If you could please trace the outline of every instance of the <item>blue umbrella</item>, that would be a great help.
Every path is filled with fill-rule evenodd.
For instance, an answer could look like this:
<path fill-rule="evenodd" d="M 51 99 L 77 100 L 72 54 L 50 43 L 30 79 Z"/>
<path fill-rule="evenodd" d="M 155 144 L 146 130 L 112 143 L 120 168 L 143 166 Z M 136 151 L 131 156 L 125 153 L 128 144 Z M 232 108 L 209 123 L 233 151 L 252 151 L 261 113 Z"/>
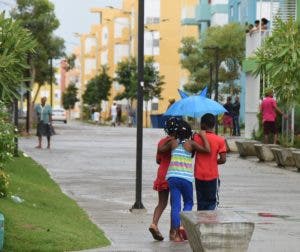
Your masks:
<path fill-rule="evenodd" d="M 183 99 L 189 97 L 189 95 L 183 91 L 179 89 L 178 90 L 178 91 L 180 95 L 181 98 Z"/>
<path fill-rule="evenodd" d="M 208 90 L 207 86 L 198 94 L 201 96 L 207 97 L 205 96 L 207 96 L 207 92 Z"/>
<path fill-rule="evenodd" d="M 194 95 L 188 97 L 184 99 L 182 99 L 174 103 L 164 114 L 164 115 L 171 116 L 188 116 L 196 118 L 201 116 L 207 113 L 212 113 L 210 114 L 217 115 L 222 114 L 227 111 L 222 105 L 215 101 L 200 95 Z"/>
<path fill-rule="evenodd" d="M 186 98 L 190 96 L 189 94 L 179 89 L 178 90 L 179 94 L 181 98 L 182 99 Z M 207 86 L 196 95 L 198 95 L 206 97 L 208 89 Z"/>

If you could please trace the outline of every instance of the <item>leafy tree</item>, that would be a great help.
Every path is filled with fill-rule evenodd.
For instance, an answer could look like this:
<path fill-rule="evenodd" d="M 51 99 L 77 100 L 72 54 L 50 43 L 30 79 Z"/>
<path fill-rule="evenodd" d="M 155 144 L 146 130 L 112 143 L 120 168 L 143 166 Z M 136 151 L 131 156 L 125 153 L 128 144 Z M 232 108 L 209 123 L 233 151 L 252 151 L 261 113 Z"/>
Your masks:
<path fill-rule="evenodd" d="M 144 89 L 143 87 L 144 100 L 146 103 L 146 108 L 148 108 L 148 102 L 154 98 L 157 97 L 155 98 L 161 99 L 161 93 L 163 89 L 162 86 L 166 83 L 163 81 L 164 77 L 165 76 L 160 76 L 158 71 L 154 64 L 154 59 L 155 58 L 151 57 L 150 58 L 146 58 L 145 62 L 144 71 Z M 146 126 L 147 128 L 148 116 L 148 109 L 146 109 Z"/>
<path fill-rule="evenodd" d="M 279 102 L 285 105 L 286 110 L 291 110 L 300 100 L 300 55 L 300 25 L 291 19 L 285 22 L 278 18 L 275 20 L 272 35 L 266 38 L 261 48 L 258 49 L 255 54 L 254 59 L 257 62 L 256 69 L 252 72 L 256 75 L 260 75 L 269 80 L 270 86 L 274 91 L 275 95 Z M 291 141 L 293 141 L 294 132 L 291 133 Z"/>
<path fill-rule="evenodd" d="M 8 177 L 3 169 L 6 162 L 12 159 L 15 148 L 15 141 L 14 143 L 15 137 L 14 129 L 13 124 L 9 123 L 9 116 L 7 112 L 7 109 L 3 101 L 0 100 L 0 198 L 7 196 L 8 190 L 8 185 L 9 181 Z"/>
<path fill-rule="evenodd" d="M 68 71 L 74 68 L 75 66 L 76 55 L 74 54 L 70 54 L 72 55 L 66 56 L 66 61 L 68 65 L 67 70 Z"/>
<path fill-rule="evenodd" d="M 39 53 L 30 56 L 29 59 L 31 66 L 32 81 L 38 83 L 39 87 L 50 80 L 52 74 L 52 79 L 54 79 L 54 74 L 49 65 L 49 59 L 56 59 L 64 55 L 64 39 L 54 36 L 53 33 L 59 26 L 59 22 L 54 13 L 54 4 L 47 0 L 17 0 L 16 2 L 17 6 L 11 12 L 11 16 L 20 22 L 22 26 L 29 30 L 33 35 L 37 42 L 37 47 L 36 51 Z"/>
<path fill-rule="evenodd" d="M 145 62 L 144 71 L 144 91 L 143 89 L 144 96 L 144 100 L 147 101 L 151 100 L 156 97 L 160 99 L 161 97 L 161 93 L 163 89 L 162 86 L 166 83 L 163 81 L 164 77 L 164 76 L 159 75 L 159 71 L 157 69 L 154 64 L 155 62 L 153 57 L 148 57 L 150 58 L 146 58 Z"/>
<path fill-rule="evenodd" d="M 70 117 L 70 113 L 71 109 L 74 109 L 76 102 L 80 101 L 79 100 L 77 97 L 78 91 L 78 89 L 75 84 L 71 82 L 68 86 L 65 92 L 63 93 L 62 100 L 63 105 L 64 109 L 69 110 L 69 115 Z"/>
<path fill-rule="evenodd" d="M 259 75 L 260 74 L 265 75 L 274 89 L 277 99 L 283 103 L 289 108 L 293 107 L 299 98 L 300 92 L 300 70 L 300 26 L 291 19 L 285 22 L 278 18 L 274 21 L 274 28 L 271 35 L 264 42 L 262 47 L 257 50 L 254 58 L 257 64 L 253 74 Z"/>
<path fill-rule="evenodd" d="M 2 101 L 11 102 L 18 94 L 18 90 L 21 86 L 21 84 L 25 79 L 24 75 L 24 71 L 29 68 L 27 62 L 27 58 L 28 54 L 34 52 L 34 48 L 36 44 L 29 31 L 24 29 L 19 23 L 14 21 L 10 18 L 5 18 L 5 14 L 3 12 L 0 16 L 0 98 Z"/>
<path fill-rule="evenodd" d="M 229 83 L 229 85 L 235 89 L 235 80 L 238 79 L 240 69 L 245 52 L 245 36 L 244 27 L 238 24 L 233 23 L 223 26 L 215 26 L 207 29 L 206 33 L 200 41 L 196 41 L 196 39 L 188 37 L 182 40 L 182 47 L 178 50 L 182 57 L 181 62 L 182 67 L 188 70 L 190 74 L 189 82 L 184 86 L 185 90 L 195 94 L 206 86 L 210 79 L 210 68 L 212 67 L 213 76 L 215 76 L 216 54 L 216 50 L 218 50 L 219 82 Z"/>
<path fill-rule="evenodd" d="M 15 146 L 14 139 L 15 135 L 14 133 L 14 129 L 13 125 L 9 122 L 10 120 L 8 112 L 7 114 L 7 109 L 3 101 L 0 101 L 0 169 L 2 169 L 3 168 L 5 163 L 13 157 L 14 150 Z"/>
<path fill-rule="evenodd" d="M 117 100 L 127 99 L 131 101 L 136 98 L 137 90 L 137 63 L 135 58 L 129 58 L 131 59 L 126 59 L 118 63 L 116 71 L 115 70 L 116 77 L 114 80 L 121 84 L 124 88 L 123 92 L 118 94 L 115 98 Z"/>
<path fill-rule="evenodd" d="M 124 86 L 124 91 L 116 96 L 115 99 L 120 100 L 125 98 L 131 101 L 137 98 L 137 63 L 135 58 L 130 58 L 132 59 L 127 59 L 118 63 L 116 72 L 116 76 L 115 80 L 123 86 Z M 158 71 L 155 66 L 155 62 L 153 56 L 145 59 L 144 74 L 144 100 L 147 101 L 151 100 L 155 97 L 157 98 L 161 98 L 162 87 L 164 83 L 164 76 L 160 76 Z"/>
<path fill-rule="evenodd" d="M 110 90 L 113 82 L 112 78 L 108 75 L 108 71 L 107 67 L 103 66 L 102 67 L 100 73 L 93 78 L 87 83 L 87 87 L 82 97 L 84 103 L 92 106 L 96 106 L 101 108 L 101 101 L 107 101 L 109 96 L 110 96 Z"/>

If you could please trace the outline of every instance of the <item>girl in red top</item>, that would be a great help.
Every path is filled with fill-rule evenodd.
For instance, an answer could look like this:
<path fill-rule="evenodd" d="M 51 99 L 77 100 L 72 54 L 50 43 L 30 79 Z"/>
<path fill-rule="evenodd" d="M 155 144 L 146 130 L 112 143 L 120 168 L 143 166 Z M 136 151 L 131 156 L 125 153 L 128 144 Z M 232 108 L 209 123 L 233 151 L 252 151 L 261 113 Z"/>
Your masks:
<path fill-rule="evenodd" d="M 153 189 L 158 192 L 158 203 L 154 211 L 152 224 L 150 225 L 149 230 L 155 240 L 162 241 L 164 238 L 160 232 L 158 228 L 158 222 L 163 212 L 167 205 L 168 201 L 169 193 L 169 189 L 167 181 L 165 179 L 166 174 L 168 170 L 169 165 L 171 158 L 171 152 L 158 152 L 157 150 L 156 161 L 159 165 L 155 182 L 154 180 Z M 176 118 L 171 118 L 166 121 L 165 127 L 164 129 L 168 136 L 161 139 L 158 144 L 158 147 L 164 145 L 168 140 L 174 136 L 177 127 L 178 121 Z"/>

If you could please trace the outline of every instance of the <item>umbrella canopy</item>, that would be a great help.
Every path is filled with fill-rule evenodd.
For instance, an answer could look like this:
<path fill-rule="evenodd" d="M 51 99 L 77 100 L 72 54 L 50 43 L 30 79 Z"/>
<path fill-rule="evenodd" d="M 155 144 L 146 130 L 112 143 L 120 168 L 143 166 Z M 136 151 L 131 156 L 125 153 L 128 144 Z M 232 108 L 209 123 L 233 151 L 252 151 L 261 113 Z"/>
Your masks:
<path fill-rule="evenodd" d="M 173 116 L 188 116 L 196 118 L 201 116 L 207 113 L 212 113 L 210 114 L 217 115 L 222 114 L 227 111 L 222 105 L 215 101 L 200 95 L 194 95 L 180 100 L 176 102 L 166 111 L 164 115 Z"/>
<path fill-rule="evenodd" d="M 178 90 L 178 91 L 180 95 L 181 98 L 183 99 L 189 97 L 189 95 L 183 91 L 179 89 Z"/>
<path fill-rule="evenodd" d="M 190 96 L 189 94 L 179 89 L 178 88 L 178 92 L 181 98 L 182 99 L 186 98 Z M 206 97 L 208 89 L 206 85 L 206 87 L 198 93 L 198 95 Z"/>

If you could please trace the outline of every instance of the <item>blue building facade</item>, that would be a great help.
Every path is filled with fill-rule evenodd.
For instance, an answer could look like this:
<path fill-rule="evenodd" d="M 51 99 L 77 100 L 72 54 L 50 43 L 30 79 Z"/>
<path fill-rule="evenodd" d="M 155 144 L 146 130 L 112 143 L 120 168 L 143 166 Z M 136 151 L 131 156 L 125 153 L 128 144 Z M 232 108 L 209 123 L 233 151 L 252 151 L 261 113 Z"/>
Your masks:
<path fill-rule="evenodd" d="M 257 13 L 257 1 L 255 0 L 229 0 L 228 7 L 228 12 L 229 22 L 249 23 L 253 23 L 256 19 Z"/>
<path fill-rule="evenodd" d="M 236 22 L 236 23 L 245 24 L 254 24 L 254 23 L 257 18 L 257 1 L 259 2 L 260 0 L 229 0 L 228 3 L 228 15 L 229 23 Z M 246 74 L 243 72 L 241 72 L 240 78 L 237 82 L 241 87 L 240 101 L 241 105 L 240 114 L 240 119 L 243 123 L 245 120 L 245 109 L 246 87 L 245 89 L 246 83 Z"/>

